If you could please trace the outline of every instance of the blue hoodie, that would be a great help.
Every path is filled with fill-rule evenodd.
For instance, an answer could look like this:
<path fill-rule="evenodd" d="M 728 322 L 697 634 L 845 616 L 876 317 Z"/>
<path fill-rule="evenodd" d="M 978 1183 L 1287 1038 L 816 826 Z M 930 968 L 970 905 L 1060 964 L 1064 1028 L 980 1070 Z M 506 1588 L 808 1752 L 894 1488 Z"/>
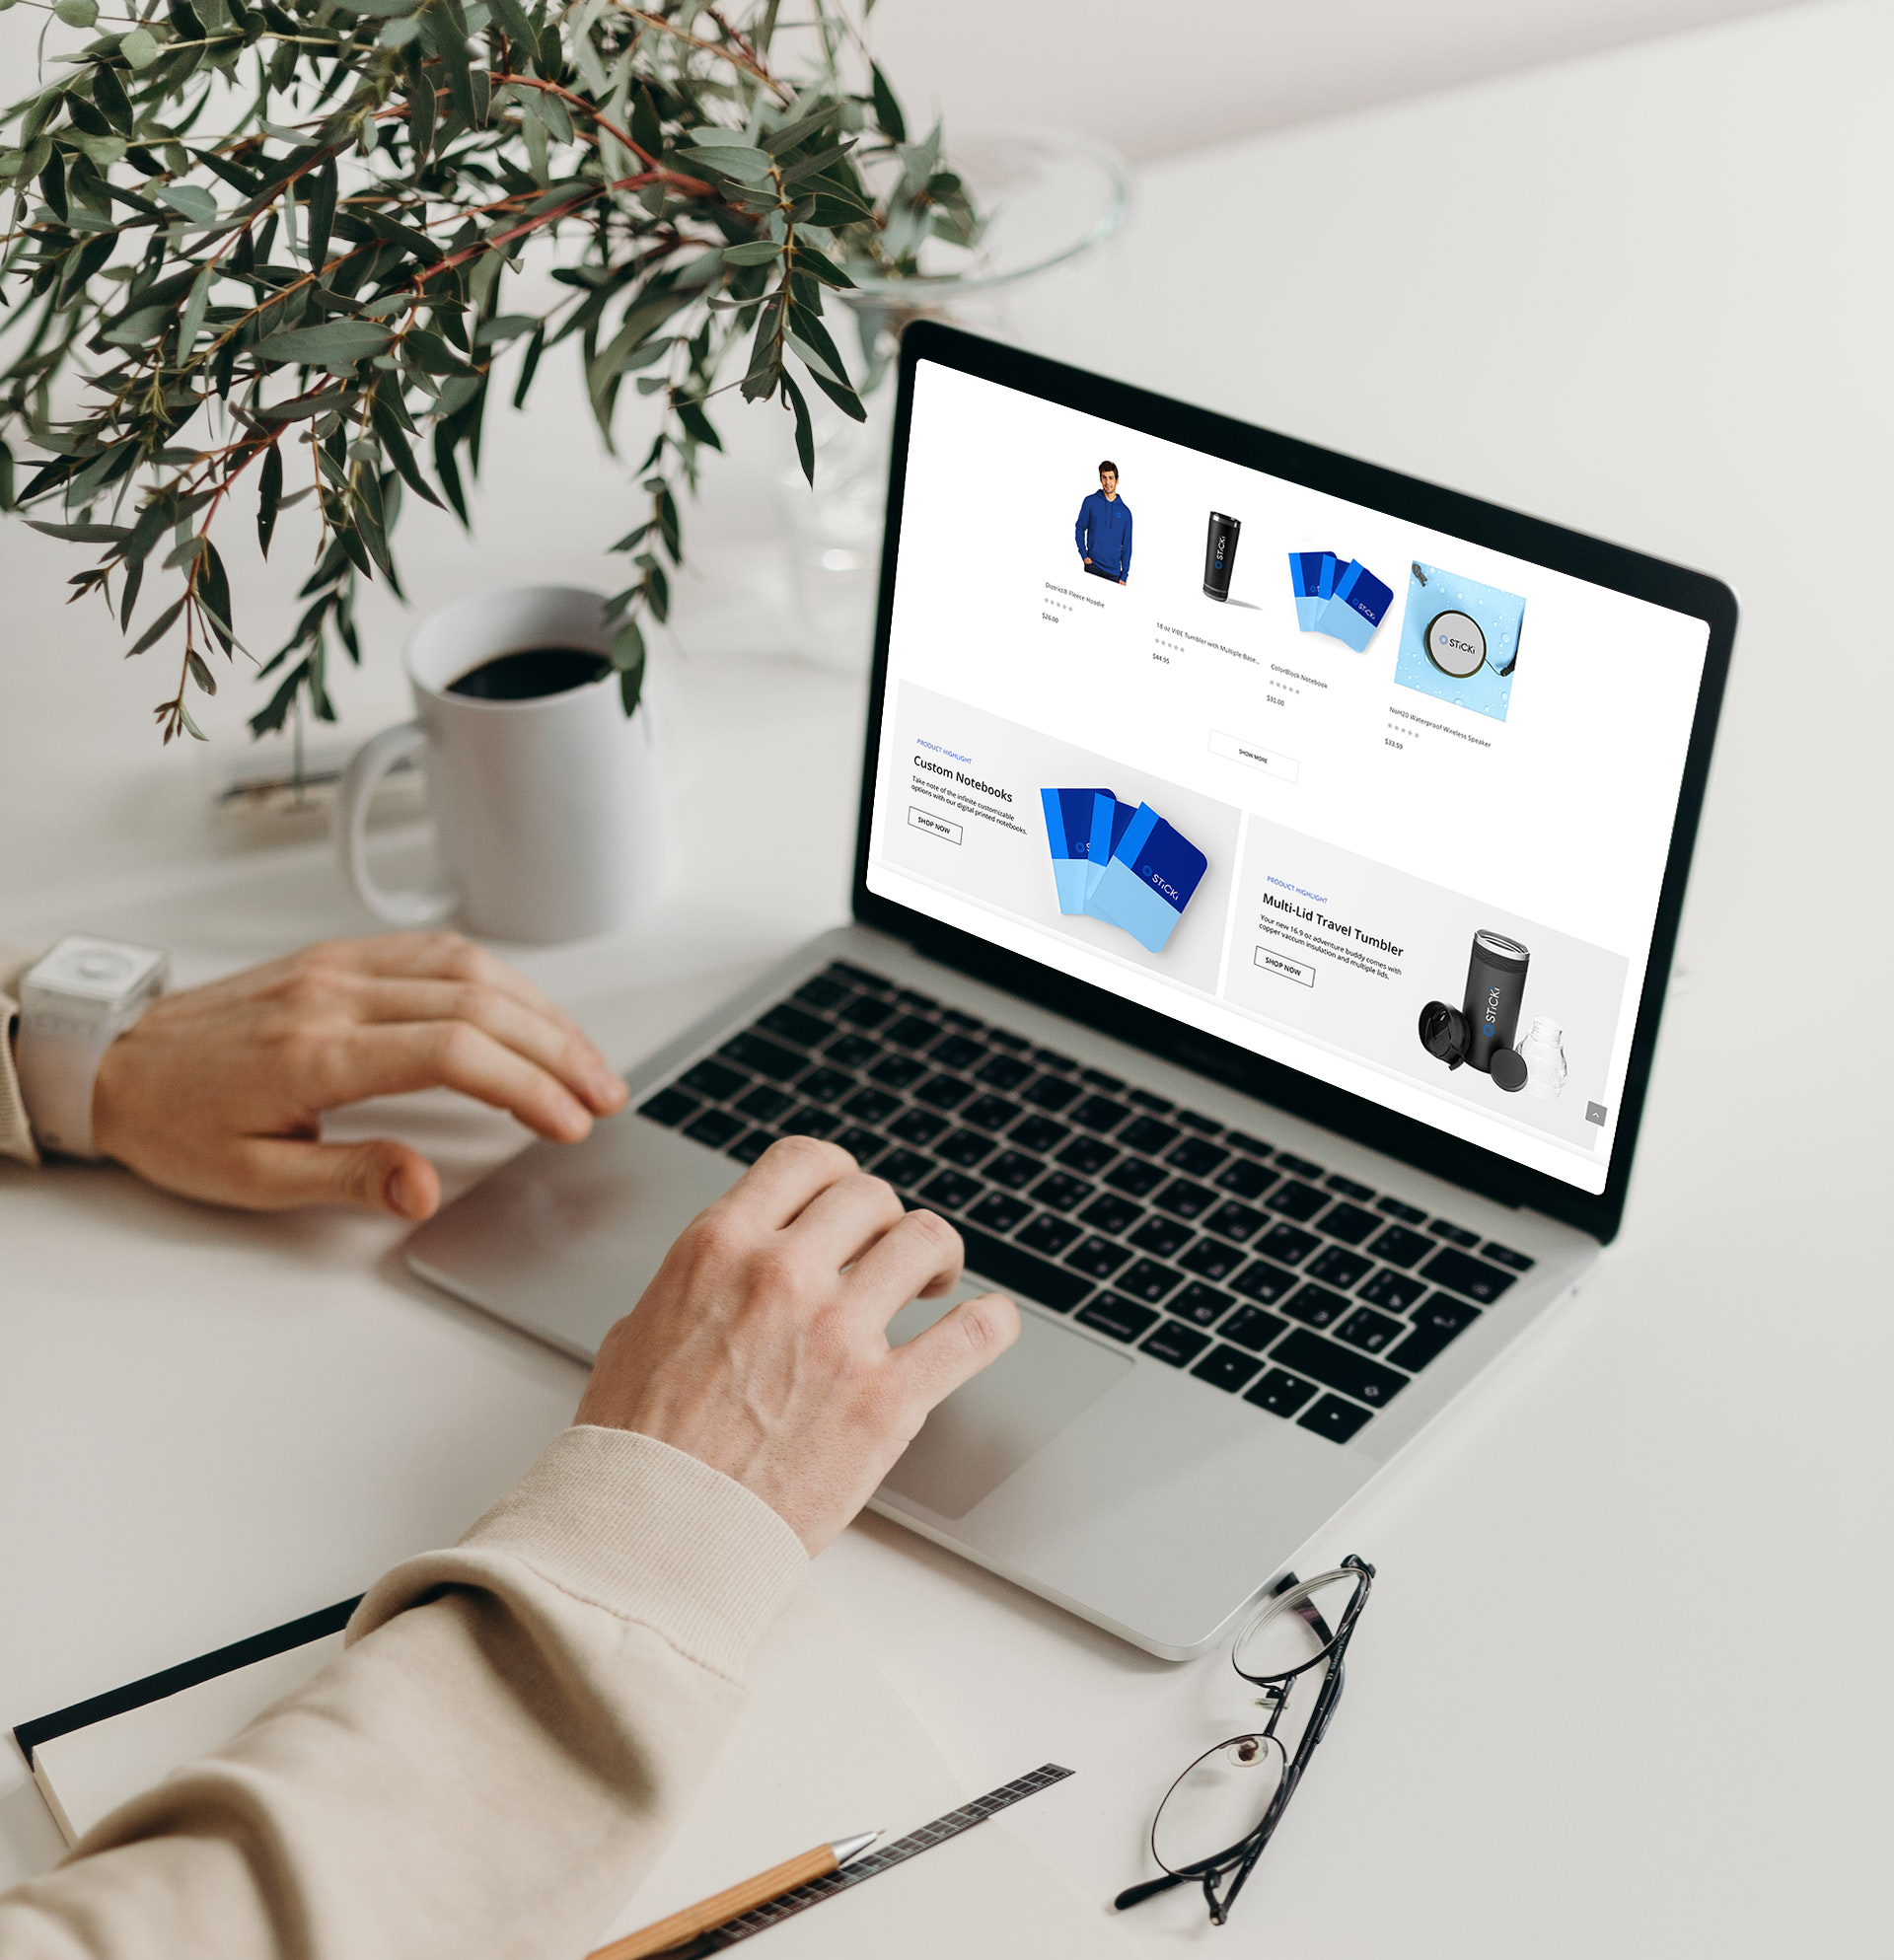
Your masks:
<path fill-rule="evenodd" d="M 1128 577 L 1131 559 L 1132 540 L 1132 515 L 1121 496 L 1109 501 L 1101 489 L 1084 497 L 1075 526 L 1075 541 L 1081 557 L 1089 557 L 1095 566 L 1122 579 Z"/>

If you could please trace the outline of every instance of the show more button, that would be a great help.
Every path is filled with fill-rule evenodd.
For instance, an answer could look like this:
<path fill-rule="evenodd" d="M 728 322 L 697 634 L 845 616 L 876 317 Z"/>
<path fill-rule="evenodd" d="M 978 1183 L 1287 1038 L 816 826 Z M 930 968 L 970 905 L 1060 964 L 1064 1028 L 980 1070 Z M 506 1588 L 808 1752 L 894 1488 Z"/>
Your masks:
<path fill-rule="evenodd" d="M 916 807 L 911 806 L 909 813 L 909 822 L 911 826 L 955 844 L 961 843 L 963 838 L 963 826 Z"/>
<path fill-rule="evenodd" d="M 1257 769 L 1289 783 L 1297 782 L 1299 775 L 1299 761 L 1273 747 L 1214 730 L 1209 735 L 1209 748 L 1213 755 Z"/>
<path fill-rule="evenodd" d="M 1313 987 L 1316 976 L 1315 969 L 1310 965 L 1296 961 L 1259 945 L 1254 950 L 1254 964 L 1260 969 L 1308 987 Z"/>

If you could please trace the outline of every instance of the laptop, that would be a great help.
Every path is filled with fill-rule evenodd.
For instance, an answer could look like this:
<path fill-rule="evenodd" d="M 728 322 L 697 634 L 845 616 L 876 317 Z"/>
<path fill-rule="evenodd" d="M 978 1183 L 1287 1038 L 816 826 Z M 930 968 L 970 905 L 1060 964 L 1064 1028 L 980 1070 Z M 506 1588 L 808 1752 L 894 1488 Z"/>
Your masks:
<path fill-rule="evenodd" d="M 903 340 L 850 922 L 806 944 L 631 1073 L 632 1105 L 578 1146 L 534 1145 L 412 1235 L 414 1272 L 581 1358 L 634 1302 L 678 1230 L 780 1134 L 825 1136 L 962 1232 L 970 1292 L 999 1287 L 1022 1309 L 1017 1346 L 937 1409 L 872 1500 L 878 1512 L 1161 1657 L 1197 1654 L 1567 1295 L 1619 1226 L 1734 632 L 1735 597 L 1704 574 L 925 321 Z M 1121 579 L 1085 576 L 1081 510 L 1115 476 Z M 911 1339 L 953 1301 L 904 1308 L 890 1339 Z"/>

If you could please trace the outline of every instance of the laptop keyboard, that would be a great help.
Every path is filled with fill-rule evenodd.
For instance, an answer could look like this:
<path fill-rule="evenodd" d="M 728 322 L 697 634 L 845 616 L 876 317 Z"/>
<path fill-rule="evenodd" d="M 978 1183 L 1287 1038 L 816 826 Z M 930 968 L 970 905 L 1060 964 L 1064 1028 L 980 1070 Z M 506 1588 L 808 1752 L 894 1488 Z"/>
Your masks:
<path fill-rule="evenodd" d="M 1348 1441 L 1534 1264 L 1529 1257 L 1351 1179 L 852 965 L 836 962 L 641 1104 L 639 1114 L 747 1164 L 784 1134 L 831 1139 L 895 1187 L 907 1205 L 937 1210 L 960 1229 L 972 1272 L 1339 1444 Z"/>

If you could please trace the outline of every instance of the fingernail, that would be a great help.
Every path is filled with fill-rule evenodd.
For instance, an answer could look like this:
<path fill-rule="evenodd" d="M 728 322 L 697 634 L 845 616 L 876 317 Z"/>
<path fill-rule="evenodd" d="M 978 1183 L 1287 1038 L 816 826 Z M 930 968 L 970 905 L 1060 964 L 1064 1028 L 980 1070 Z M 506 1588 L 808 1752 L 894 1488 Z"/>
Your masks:
<path fill-rule="evenodd" d="M 405 1166 L 398 1165 L 388 1175 L 385 1185 L 385 1200 L 389 1208 L 403 1217 L 412 1216 L 417 1195 L 413 1190 L 411 1180 Z"/>

